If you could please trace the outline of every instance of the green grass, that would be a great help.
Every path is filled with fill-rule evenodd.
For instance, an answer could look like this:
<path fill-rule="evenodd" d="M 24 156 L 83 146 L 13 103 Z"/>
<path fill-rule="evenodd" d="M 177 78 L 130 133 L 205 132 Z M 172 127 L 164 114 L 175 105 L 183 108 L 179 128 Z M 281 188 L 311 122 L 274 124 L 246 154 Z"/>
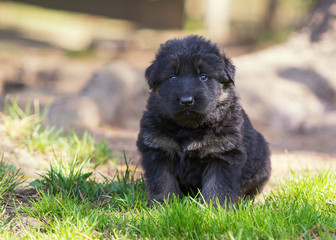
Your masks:
<path fill-rule="evenodd" d="M 38 194 L 22 201 L 18 196 L 23 193 L 14 194 L 21 182 L 19 172 L 9 165 L 4 163 L 3 156 L 0 165 L 1 212 L 0 219 L 0 239 L 186 239 L 336 239 L 336 173 L 334 169 L 325 170 L 313 175 L 308 172 L 304 177 L 295 173 L 288 179 L 279 183 L 277 187 L 273 192 L 251 201 L 242 201 L 228 209 L 220 207 L 216 209 L 212 204 L 201 204 L 201 197 L 195 198 L 185 197 L 181 199 L 174 198 L 166 201 L 163 205 L 158 204 L 148 208 L 146 194 L 143 178 L 138 176 L 138 172 L 131 167 L 125 155 L 125 171 L 116 173 L 113 178 L 96 175 L 90 163 L 94 151 L 99 155 L 104 156 L 106 149 L 97 147 L 80 156 L 88 148 L 85 142 L 90 142 L 88 136 L 80 138 L 73 135 L 65 137 L 60 133 L 59 138 L 74 139 L 61 144 L 73 144 L 77 151 L 73 154 L 64 156 L 56 152 L 54 161 L 47 170 L 41 173 L 38 179 L 32 181 L 29 187 L 36 188 Z M 23 141 L 22 146 L 35 152 L 26 141 L 27 136 L 21 136 L 16 138 L 18 142 Z M 31 129 L 41 122 L 36 120 Z M 21 120 L 31 117 L 25 114 Z M 43 123 L 40 128 L 43 133 Z M 76 145 L 76 141 L 82 143 Z"/>
<path fill-rule="evenodd" d="M 132 172 L 131 172 L 125 156 L 125 162 L 126 168 L 122 175 L 117 171 L 114 178 L 110 179 L 103 176 L 103 180 L 98 181 L 92 177 L 93 172 L 87 172 L 83 169 L 88 168 L 88 162 L 79 163 L 76 157 L 71 161 L 60 161 L 55 165 L 51 165 L 49 170 L 37 179 L 30 183 L 30 186 L 40 188 L 53 195 L 60 194 L 84 201 L 103 204 L 109 203 L 109 207 L 127 207 L 131 208 L 138 207 L 146 201 L 144 185 L 142 178 L 135 178 L 136 169 Z"/>
<path fill-rule="evenodd" d="M 0 120 L 3 124 L 7 135 L 20 144 L 22 144 L 31 151 L 36 151 L 53 155 L 57 152 L 57 155 L 69 155 L 72 157 L 76 155 L 76 158 L 82 162 L 90 159 L 96 164 L 105 163 L 110 160 L 115 160 L 115 157 L 111 149 L 107 146 L 107 142 L 103 140 L 98 143 L 96 143 L 94 138 L 86 132 L 80 137 L 74 132 L 69 132 L 65 133 L 62 129 L 58 129 L 53 126 L 46 126 L 44 122 L 47 116 L 49 108 L 47 106 L 41 109 L 38 101 L 30 102 L 22 109 L 18 103 L 19 99 L 13 99 L 5 98 L 4 110 L 5 114 Z"/>
<path fill-rule="evenodd" d="M 19 170 L 15 170 L 15 169 L 12 165 L 8 164 L 4 158 L 4 154 L 2 154 L 0 158 L 0 203 L 3 203 L 4 200 L 12 197 L 15 188 L 17 188 L 23 181 L 23 176 L 21 175 L 20 174 Z"/>
<path fill-rule="evenodd" d="M 38 239 L 48 238 L 61 239 L 109 238 L 124 239 L 249 239 L 311 239 L 335 239 L 336 219 L 336 194 L 335 189 L 336 181 L 335 172 L 331 170 L 322 172 L 316 175 L 298 176 L 294 174 L 291 178 L 284 182 L 272 193 L 264 197 L 264 201 L 242 201 L 231 209 L 220 208 L 216 209 L 207 204 L 201 204 L 199 199 L 186 198 L 169 200 L 163 205 L 157 205 L 152 208 L 147 208 L 143 179 L 135 179 L 131 173 L 120 174 L 113 180 L 106 179 L 99 183 L 87 178 L 88 173 L 73 170 L 69 172 L 69 181 L 60 191 L 59 187 L 66 176 L 62 174 L 56 174 L 52 181 L 42 181 L 44 190 L 39 190 L 39 198 L 31 201 L 29 206 L 21 207 L 20 210 L 40 222 L 40 227 L 31 227 L 27 229 L 28 233 L 21 233 L 21 238 L 31 234 Z M 87 186 L 97 186 L 102 190 L 94 191 L 84 191 Z M 50 173 L 46 173 L 43 179 L 50 179 Z"/>

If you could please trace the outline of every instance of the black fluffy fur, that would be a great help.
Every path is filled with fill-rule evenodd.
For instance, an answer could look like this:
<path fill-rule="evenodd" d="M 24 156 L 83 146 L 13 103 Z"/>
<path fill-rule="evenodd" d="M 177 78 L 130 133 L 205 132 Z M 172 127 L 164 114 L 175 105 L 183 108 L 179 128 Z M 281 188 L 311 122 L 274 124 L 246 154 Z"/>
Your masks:
<path fill-rule="evenodd" d="M 179 196 L 201 192 L 206 201 L 218 199 L 220 204 L 227 202 L 235 202 L 239 197 L 252 196 L 260 192 L 270 176 L 271 171 L 270 162 L 270 152 L 267 144 L 262 135 L 253 128 L 246 114 L 239 103 L 234 84 L 235 68 L 228 57 L 220 52 L 216 45 L 198 36 L 190 36 L 183 39 L 170 40 L 161 45 L 154 61 L 147 69 L 145 75 L 151 90 L 146 109 L 140 123 L 140 131 L 137 142 L 138 148 L 142 156 L 142 166 L 144 170 L 147 191 L 151 205 L 152 200 L 162 201 L 173 194 Z M 181 101 L 186 98 L 192 99 L 190 104 Z"/>

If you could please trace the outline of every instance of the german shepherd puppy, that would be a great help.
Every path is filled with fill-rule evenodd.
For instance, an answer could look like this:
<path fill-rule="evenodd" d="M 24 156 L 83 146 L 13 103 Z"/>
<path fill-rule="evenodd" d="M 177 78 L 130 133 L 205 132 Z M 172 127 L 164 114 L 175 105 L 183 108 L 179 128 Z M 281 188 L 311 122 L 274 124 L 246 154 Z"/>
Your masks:
<path fill-rule="evenodd" d="M 137 145 L 142 157 L 141 161 L 144 172 L 146 187 L 151 206 L 152 199 L 161 202 L 173 194 L 179 196 L 201 192 L 207 202 L 218 199 L 220 204 L 235 202 L 239 197 L 252 196 L 260 192 L 269 178 L 271 173 L 269 148 L 263 136 L 253 128 L 249 119 L 239 103 L 234 84 L 235 68 L 228 57 L 220 52 L 216 45 L 198 36 L 189 36 L 183 39 L 174 39 L 162 44 L 152 64 L 146 69 L 145 76 L 151 90 L 146 109 L 140 123 L 140 132 L 138 136 Z"/>

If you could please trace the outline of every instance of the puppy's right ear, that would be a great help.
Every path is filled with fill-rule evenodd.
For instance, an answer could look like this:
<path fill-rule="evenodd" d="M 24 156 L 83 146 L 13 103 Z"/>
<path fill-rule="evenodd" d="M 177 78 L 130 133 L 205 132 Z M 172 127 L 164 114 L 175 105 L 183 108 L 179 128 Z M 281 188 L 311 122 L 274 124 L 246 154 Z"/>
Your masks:
<path fill-rule="evenodd" d="M 145 73 L 145 77 L 149 86 L 150 89 L 152 90 L 155 86 L 154 73 L 153 75 L 154 64 L 156 63 L 153 63 L 146 69 Z"/>
<path fill-rule="evenodd" d="M 231 59 L 224 54 L 222 54 L 222 57 L 224 65 L 224 69 L 223 69 L 221 82 L 224 84 L 230 84 L 230 83 L 234 85 L 235 67 L 232 63 Z"/>

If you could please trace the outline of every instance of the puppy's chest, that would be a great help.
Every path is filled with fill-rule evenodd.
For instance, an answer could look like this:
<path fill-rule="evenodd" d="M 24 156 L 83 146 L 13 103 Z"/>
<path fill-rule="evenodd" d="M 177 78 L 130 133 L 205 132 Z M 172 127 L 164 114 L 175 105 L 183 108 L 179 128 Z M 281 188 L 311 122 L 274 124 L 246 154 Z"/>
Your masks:
<path fill-rule="evenodd" d="M 183 152 L 179 152 L 174 160 L 171 165 L 171 171 L 175 176 L 179 183 L 181 191 L 185 194 L 190 193 L 197 193 L 197 189 L 201 189 L 203 172 L 205 171 L 207 163 L 198 158 L 191 152 L 187 153 Z"/>
<path fill-rule="evenodd" d="M 197 131 L 176 130 L 172 129 L 170 132 L 169 129 L 150 129 L 149 131 L 145 131 L 142 137 L 144 144 L 151 148 L 158 149 L 167 153 L 167 155 L 173 157 L 179 154 L 183 153 L 187 156 L 192 155 L 202 159 L 217 158 L 226 152 L 230 151 L 236 148 L 237 144 L 239 144 L 238 139 L 234 131 L 224 131 L 216 134 L 211 130 L 206 130 L 202 129 Z"/>
<path fill-rule="evenodd" d="M 181 159 L 183 154 L 184 158 L 206 158 L 226 152 L 231 150 L 236 147 L 236 140 L 233 136 L 227 135 L 228 136 L 216 137 L 200 137 L 180 139 L 167 136 L 162 138 L 162 136 L 158 137 L 154 136 L 152 140 L 149 145 L 162 150 L 173 156 L 179 155 Z"/>

